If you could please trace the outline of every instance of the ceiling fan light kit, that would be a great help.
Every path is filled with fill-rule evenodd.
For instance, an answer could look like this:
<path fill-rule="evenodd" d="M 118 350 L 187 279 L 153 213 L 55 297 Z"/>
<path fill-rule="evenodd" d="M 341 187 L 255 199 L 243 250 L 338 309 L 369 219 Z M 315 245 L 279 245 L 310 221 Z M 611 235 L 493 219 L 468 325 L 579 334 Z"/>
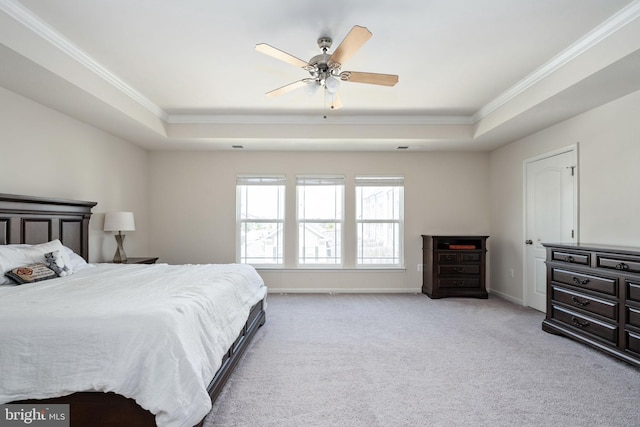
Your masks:
<path fill-rule="evenodd" d="M 332 94 L 337 93 L 339 89 L 340 84 L 340 80 L 334 76 L 333 75 L 329 75 L 325 80 L 325 87 L 328 92 Z"/>
<path fill-rule="evenodd" d="M 313 57 L 307 62 L 285 52 L 264 43 L 256 44 L 256 50 L 260 52 L 303 69 L 309 73 L 310 77 L 294 82 L 266 93 L 268 97 L 278 96 L 294 90 L 303 87 L 309 95 L 313 94 L 321 87 L 325 89 L 325 93 L 330 101 L 331 109 L 338 109 L 343 106 L 339 95 L 340 82 L 352 82 L 386 86 L 394 86 L 398 81 L 398 75 L 350 71 L 342 71 L 343 64 L 371 38 L 372 34 L 367 28 L 355 25 L 340 44 L 333 54 L 327 53 L 333 42 L 331 38 L 326 36 L 320 37 L 317 41 L 318 47 L 324 52 Z"/>

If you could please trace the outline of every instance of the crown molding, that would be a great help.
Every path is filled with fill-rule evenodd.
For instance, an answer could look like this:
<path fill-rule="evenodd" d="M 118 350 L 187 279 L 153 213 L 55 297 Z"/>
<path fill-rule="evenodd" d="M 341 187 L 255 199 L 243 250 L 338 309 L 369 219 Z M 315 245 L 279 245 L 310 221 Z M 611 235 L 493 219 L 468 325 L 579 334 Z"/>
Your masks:
<path fill-rule="evenodd" d="M 519 95 L 548 76 L 552 74 L 569 62 L 573 60 L 622 28 L 629 23 L 640 17 L 640 0 L 634 0 L 615 14 L 557 55 L 512 87 L 481 108 L 472 116 L 474 124 L 481 120 L 497 109 L 506 104 Z"/>
<path fill-rule="evenodd" d="M 633 1 L 566 49 L 509 89 L 488 103 L 471 116 L 399 115 L 374 115 L 346 116 L 332 115 L 325 119 L 322 114 L 314 115 L 205 115 L 169 114 L 95 60 L 77 46 L 16 0 L 0 0 L 0 9 L 30 30 L 88 69 L 149 111 L 157 117 L 167 123 L 186 124 L 306 124 L 330 123 L 335 124 L 388 124 L 439 125 L 470 125 L 478 122 L 554 72 L 640 16 L 640 0 Z"/>
<path fill-rule="evenodd" d="M 166 122 L 168 118 L 168 114 L 162 109 L 95 60 L 39 17 L 16 0 L 0 0 L 0 9 L 17 21 L 49 43 L 63 52 L 145 108 L 153 114 Z"/>
<path fill-rule="evenodd" d="M 382 115 L 338 115 L 334 114 L 326 115 L 320 113 L 315 115 L 309 114 L 292 114 L 286 115 L 264 114 L 241 114 L 235 115 L 213 114 L 192 115 L 184 114 L 170 114 L 166 123 L 173 124 L 266 124 L 289 125 L 330 124 L 353 125 L 371 124 L 385 125 L 473 125 L 472 116 L 405 115 L 392 114 Z"/>

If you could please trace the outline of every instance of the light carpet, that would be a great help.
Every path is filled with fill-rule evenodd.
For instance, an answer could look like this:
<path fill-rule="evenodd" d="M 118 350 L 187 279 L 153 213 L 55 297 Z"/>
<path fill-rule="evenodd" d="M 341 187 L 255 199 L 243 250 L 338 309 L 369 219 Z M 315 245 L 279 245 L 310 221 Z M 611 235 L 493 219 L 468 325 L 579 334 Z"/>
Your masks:
<path fill-rule="evenodd" d="M 541 331 L 542 313 L 491 296 L 488 300 L 453 298 L 432 300 L 421 294 L 360 295 L 330 294 L 268 295 L 267 323 L 260 329 L 206 420 L 205 426 L 263 426 L 267 427 L 334 426 L 356 427 L 427 426 L 640 426 L 640 370 L 566 338 Z"/>

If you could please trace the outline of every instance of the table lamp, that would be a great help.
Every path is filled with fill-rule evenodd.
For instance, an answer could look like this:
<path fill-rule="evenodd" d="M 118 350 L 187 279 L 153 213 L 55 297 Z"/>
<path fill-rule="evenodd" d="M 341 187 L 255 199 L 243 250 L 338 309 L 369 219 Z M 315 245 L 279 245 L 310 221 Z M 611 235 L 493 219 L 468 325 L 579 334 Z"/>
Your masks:
<path fill-rule="evenodd" d="M 119 233 L 115 235 L 117 246 L 113 261 L 115 263 L 122 263 L 127 261 L 127 257 L 123 246 L 123 242 L 125 237 L 122 233 L 122 231 L 135 231 L 134 216 L 132 212 L 108 212 L 105 214 L 104 231 L 116 231 Z"/>

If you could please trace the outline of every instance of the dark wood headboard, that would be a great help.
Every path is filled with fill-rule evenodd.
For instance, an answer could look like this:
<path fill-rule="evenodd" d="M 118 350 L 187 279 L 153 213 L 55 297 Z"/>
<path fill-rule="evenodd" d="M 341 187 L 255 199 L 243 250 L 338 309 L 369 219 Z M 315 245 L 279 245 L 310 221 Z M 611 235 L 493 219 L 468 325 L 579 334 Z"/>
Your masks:
<path fill-rule="evenodd" d="M 58 239 L 65 245 L 88 261 L 89 255 L 89 222 L 95 202 L 82 201 L 4 194 L 0 194 L 0 244 L 36 244 Z"/>

